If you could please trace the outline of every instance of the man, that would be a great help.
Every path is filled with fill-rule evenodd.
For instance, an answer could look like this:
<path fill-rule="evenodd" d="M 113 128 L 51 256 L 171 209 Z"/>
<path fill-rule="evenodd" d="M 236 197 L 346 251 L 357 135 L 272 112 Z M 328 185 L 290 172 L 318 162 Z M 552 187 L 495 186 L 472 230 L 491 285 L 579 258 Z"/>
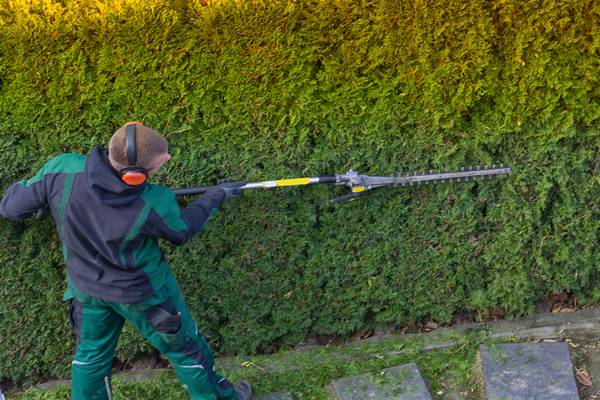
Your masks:
<path fill-rule="evenodd" d="M 158 238 L 180 245 L 200 231 L 211 215 L 226 199 L 240 195 L 243 182 L 234 182 L 217 185 L 185 208 L 180 208 L 172 191 L 165 187 L 147 183 L 147 178 L 157 172 L 170 158 L 167 141 L 158 133 L 140 123 L 132 122 L 120 127 L 111 138 L 108 151 L 97 146 L 86 156 L 75 154 L 63 154 L 52 159 L 31 179 L 13 184 L 6 192 L 0 204 L 0 215 L 13 220 L 19 220 L 32 215 L 38 210 L 49 207 L 61 238 L 67 270 L 67 289 L 64 297 L 69 303 L 69 317 L 77 339 L 76 350 L 72 363 L 72 400 L 111 399 L 110 378 L 114 351 L 125 320 L 129 320 L 173 364 L 178 377 L 193 399 L 204 400 L 222 399 L 231 400 L 251 399 L 250 385 L 242 381 L 233 385 L 216 373 L 212 350 L 198 332 L 198 327 L 188 312 L 182 295 L 157 242 Z"/>

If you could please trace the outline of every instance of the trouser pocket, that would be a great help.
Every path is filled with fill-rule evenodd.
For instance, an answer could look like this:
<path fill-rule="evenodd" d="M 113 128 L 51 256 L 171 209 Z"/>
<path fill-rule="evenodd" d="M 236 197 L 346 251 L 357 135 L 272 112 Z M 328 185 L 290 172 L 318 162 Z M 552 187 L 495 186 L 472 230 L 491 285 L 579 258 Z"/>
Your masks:
<path fill-rule="evenodd" d="M 177 350 L 184 346 L 186 334 L 182 328 L 181 313 L 177 311 L 172 299 L 169 299 L 158 305 L 149 308 L 143 312 L 144 315 L 147 320 L 154 328 L 161 337 L 170 350 Z"/>
<path fill-rule="evenodd" d="M 68 312 L 68 316 L 72 330 L 76 337 L 78 343 L 81 336 L 82 318 L 83 308 L 83 303 L 79 302 L 74 298 L 69 299 L 67 304 Z"/>

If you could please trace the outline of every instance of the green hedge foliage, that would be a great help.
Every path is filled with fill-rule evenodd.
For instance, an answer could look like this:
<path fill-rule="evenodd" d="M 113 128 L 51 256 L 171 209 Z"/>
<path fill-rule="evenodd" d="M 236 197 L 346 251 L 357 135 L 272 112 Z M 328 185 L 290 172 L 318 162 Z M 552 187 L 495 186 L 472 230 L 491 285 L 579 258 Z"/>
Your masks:
<path fill-rule="evenodd" d="M 402 170 L 451 169 L 466 165 L 507 162 L 515 171 L 508 179 L 377 191 L 363 200 L 332 207 L 327 200 L 342 191 L 331 186 L 253 192 L 224 206 L 198 237 L 179 249 L 165 244 L 169 260 L 203 332 L 218 351 L 229 353 L 269 351 L 300 343 L 309 335 L 348 335 L 389 323 L 412 327 L 427 319 L 448 323 L 456 312 L 474 310 L 482 317 L 493 308 L 513 317 L 531 312 L 537 299 L 566 290 L 584 303 L 599 302 L 600 138 L 600 2 L 589 0 L 490 1 L 438 0 L 195 0 L 7 0 L 0 2 L 0 191 L 13 182 L 32 175 L 49 157 L 64 152 L 88 152 L 94 145 L 106 143 L 114 130 L 127 120 L 140 120 L 166 134 L 174 157 L 155 181 L 174 187 L 211 183 L 222 177 L 252 180 L 337 173 L 352 167 L 369 174 L 390 174 Z M 0 222 L 0 377 L 31 381 L 43 376 L 67 376 L 74 344 L 62 299 L 65 270 L 54 225 L 48 217 L 40 221 Z M 120 343 L 118 357 L 129 360 L 150 348 L 128 326 Z"/>

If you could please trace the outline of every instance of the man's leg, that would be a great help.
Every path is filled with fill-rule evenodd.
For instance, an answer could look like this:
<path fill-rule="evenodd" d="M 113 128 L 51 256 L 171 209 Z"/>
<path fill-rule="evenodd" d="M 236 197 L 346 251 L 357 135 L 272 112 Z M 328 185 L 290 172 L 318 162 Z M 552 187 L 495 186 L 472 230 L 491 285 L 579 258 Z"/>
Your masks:
<path fill-rule="evenodd" d="M 188 311 L 180 291 L 172 275 L 167 283 L 165 290 L 145 301 L 143 307 L 139 305 L 123 305 L 119 309 L 123 316 L 132 321 L 144 336 L 162 353 L 169 358 L 175 369 L 178 378 L 185 387 L 193 400 L 236 400 L 236 395 L 230 382 L 216 373 L 212 350 L 199 333 L 197 326 Z"/>
<path fill-rule="evenodd" d="M 77 341 L 76 351 L 72 363 L 72 400 L 108 400 L 110 395 L 110 380 L 113 356 L 125 319 L 103 302 L 95 300 L 83 303 L 74 298 L 69 301 L 69 315 Z"/>
<path fill-rule="evenodd" d="M 193 344 L 188 345 L 184 354 L 185 358 L 197 360 L 204 359 L 205 367 L 208 371 L 209 379 L 217 396 L 217 399 L 230 400 L 235 400 L 236 397 L 233 386 L 228 380 L 217 372 L 213 352 L 209 345 L 199 331 L 198 325 L 189 312 L 184 298 L 176 281 L 172 275 L 167 282 L 170 296 L 173 300 L 177 310 L 181 313 L 182 322 L 191 339 Z M 178 375 L 181 379 L 186 374 L 191 373 L 190 369 L 186 367 L 187 363 L 185 359 L 183 361 L 171 360 L 174 364 Z"/>

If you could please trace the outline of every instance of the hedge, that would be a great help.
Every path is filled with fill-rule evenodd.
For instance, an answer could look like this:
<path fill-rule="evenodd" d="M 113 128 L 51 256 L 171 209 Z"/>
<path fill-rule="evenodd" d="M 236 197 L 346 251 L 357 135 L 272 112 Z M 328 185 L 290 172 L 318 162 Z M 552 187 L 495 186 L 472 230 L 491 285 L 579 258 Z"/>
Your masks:
<path fill-rule="evenodd" d="M 198 237 L 179 248 L 164 244 L 165 251 L 201 329 L 219 353 L 268 352 L 295 345 L 310 337 L 344 337 L 384 325 L 415 328 L 423 321 L 450 323 L 458 312 L 474 311 L 481 319 L 492 312 L 514 317 L 533 312 L 536 300 L 565 290 L 583 304 L 598 303 L 600 205 L 600 3 L 589 0 L 466 2 L 462 0 L 219 0 L 174 1 L 160 0 L 8 0 L 0 3 L 0 190 L 32 174 L 49 158 L 63 152 L 89 152 L 94 145 L 104 144 L 124 121 L 141 120 L 168 137 L 173 158 L 154 181 L 173 187 L 212 183 L 221 178 L 255 180 L 340 173 L 351 167 L 368 174 L 390 174 L 405 170 L 452 169 L 465 165 L 505 163 L 514 167 L 509 179 L 380 190 L 361 200 L 332 207 L 327 201 L 342 189 L 315 187 L 253 192 L 224 206 Z M 74 343 L 61 297 L 65 284 L 65 270 L 54 223 L 48 218 L 17 223 L 0 220 L 0 378 L 21 381 L 68 376 Z M 138 334 L 127 326 L 118 349 L 119 360 L 130 360 L 150 349 Z"/>

